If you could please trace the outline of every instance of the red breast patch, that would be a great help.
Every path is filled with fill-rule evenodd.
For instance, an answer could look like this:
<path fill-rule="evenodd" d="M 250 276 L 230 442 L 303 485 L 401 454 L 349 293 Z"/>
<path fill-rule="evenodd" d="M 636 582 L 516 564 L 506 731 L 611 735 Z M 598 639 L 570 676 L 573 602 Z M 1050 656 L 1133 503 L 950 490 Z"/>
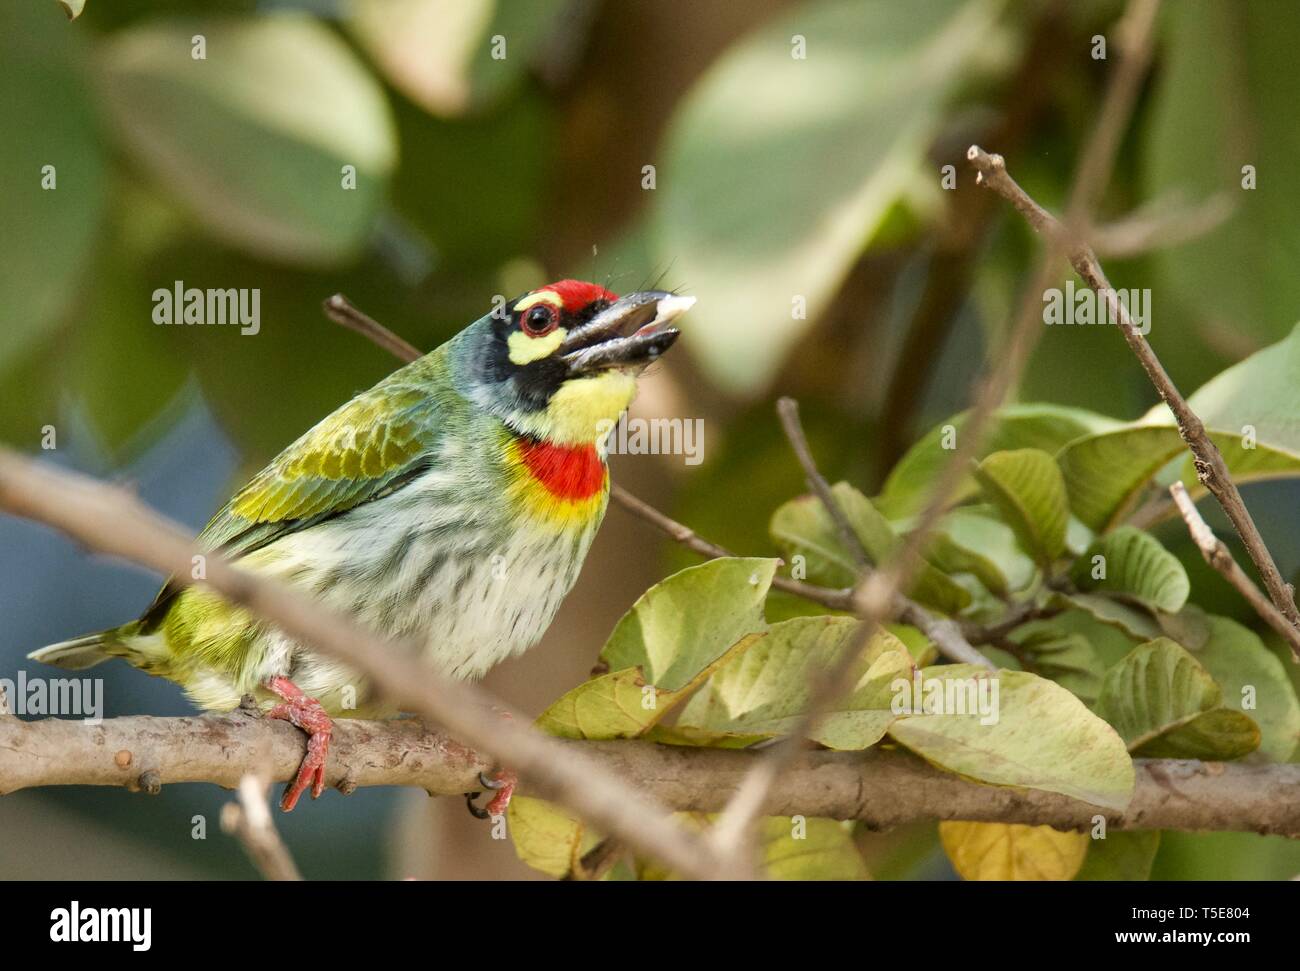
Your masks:
<path fill-rule="evenodd" d="M 522 461 L 533 477 L 557 498 L 573 501 L 590 498 L 602 490 L 606 480 L 606 468 L 593 444 L 574 446 L 562 446 L 534 439 L 520 439 L 520 454 Z"/>

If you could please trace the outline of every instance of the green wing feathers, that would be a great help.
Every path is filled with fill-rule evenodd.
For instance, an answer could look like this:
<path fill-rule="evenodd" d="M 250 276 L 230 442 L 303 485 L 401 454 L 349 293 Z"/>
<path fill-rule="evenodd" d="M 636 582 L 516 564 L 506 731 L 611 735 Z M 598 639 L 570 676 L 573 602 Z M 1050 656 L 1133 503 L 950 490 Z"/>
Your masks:
<path fill-rule="evenodd" d="M 440 432 L 437 416 L 449 412 L 442 382 L 446 359 L 437 352 L 400 370 L 336 410 L 289 446 L 235 495 L 198 536 L 198 546 L 238 558 L 274 542 L 277 538 L 306 528 L 398 488 L 428 465 Z M 159 629 L 180 588 L 169 581 L 138 622 L 49 646 L 28 655 L 31 659 L 71 669 L 87 668 L 111 657 L 124 657 L 136 666 L 149 668 L 169 663 L 167 643 L 174 631 Z M 213 599 L 212 610 L 230 606 L 208 593 L 193 599 L 197 607 Z"/>
<path fill-rule="evenodd" d="M 433 447 L 437 433 L 433 400 L 426 388 L 386 388 L 382 384 L 338 409 L 291 445 L 231 499 L 199 535 L 200 545 L 236 556 L 251 552 L 281 535 L 349 509 L 383 492 L 420 466 Z"/>

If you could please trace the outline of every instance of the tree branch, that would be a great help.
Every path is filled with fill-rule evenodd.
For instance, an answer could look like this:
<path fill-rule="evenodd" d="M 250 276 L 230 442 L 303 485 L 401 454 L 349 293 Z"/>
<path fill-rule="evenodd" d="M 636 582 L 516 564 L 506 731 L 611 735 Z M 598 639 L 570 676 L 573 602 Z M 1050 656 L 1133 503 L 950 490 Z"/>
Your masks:
<path fill-rule="evenodd" d="M 1128 809 L 1119 815 L 1055 793 L 978 784 L 935 768 L 906 752 L 872 749 L 861 753 L 802 751 L 771 787 L 761 809 L 764 814 L 859 819 L 878 830 L 929 818 L 1045 824 L 1065 829 L 1091 827 L 1095 815 L 1106 816 L 1108 828 L 1235 831 L 1300 836 L 1300 766 L 1136 759 L 1137 785 Z M 306 746 L 303 735 L 284 722 L 241 713 L 172 718 L 138 716 L 108 719 L 97 725 L 59 719 L 29 722 L 14 718 L 0 719 L 0 793 L 48 785 L 106 785 L 138 790 L 141 771 L 155 772 L 159 785 L 204 781 L 235 788 L 247 773 L 264 771 L 272 781 L 288 781 L 296 772 Z M 327 783 L 345 789 L 383 785 L 415 786 L 436 795 L 456 795 L 477 786 L 477 774 L 491 763 L 442 732 L 427 730 L 416 720 L 374 721 L 339 719 L 327 769 Z M 641 741 L 555 742 L 562 752 L 617 778 L 674 811 L 717 812 L 726 804 L 762 753 L 659 745 Z"/>
<path fill-rule="evenodd" d="M 1294 652 L 1300 645 L 1300 633 L 1259 589 L 1239 565 L 1226 545 L 1218 539 L 1200 514 L 1182 482 L 1174 482 L 1169 490 L 1173 500 L 1188 529 L 1190 535 L 1208 565 L 1220 573 L 1242 596 L 1263 620 L 1282 636 L 1292 647 Z"/>
<path fill-rule="evenodd" d="M 249 772 L 242 777 L 237 790 L 237 801 L 228 803 L 222 809 L 220 820 L 222 830 L 240 840 L 253 863 L 268 880 L 286 882 L 302 881 L 302 876 L 275 827 L 268 800 L 269 782 L 259 773 Z"/>
<path fill-rule="evenodd" d="M 1214 496 L 1241 537 L 1247 551 L 1259 571 L 1272 604 L 1286 619 L 1291 630 L 1285 635 L 1296 661 L 1300 661 L 1300 619 L 1290 586 L 1285 583 L 1236 486 L 1217 447 L 1211 441 L 1203 423 L 1182 396 L 1111 285 L 1091 248 L 1084 243 L 1069 242 L 1066 248 L 1069 261 L 1081 278 L 1106 302 L 1125 339 L 1175 419 L 1179 433 L 1193 455 L 1198 478 Z M 1050 239 L 1059 239 L 1065 234 L 1061 224 L 1026 193 L 1007 172 L 1004 159 L 973 145 L 967 156 L 980 173 L 980 182 L 1012 203 L 1036 231 Z"/>
<path fill-rule="evenodd" d="M 418 645 L 393 641 L 370 632 L 349 617 L 327 609 L 279 581 L 234 567 L 216 553 L 198 550 L 185 530 L 148 509 L 128 492 L 81 476 L 52 469 L 0 448 L 0 508 L 54 527 L 92 548 L 156 570 L 183 583 L 190 580 L 195 555 L 205 559 L 206 578 L 200 582 L 233 603 L 265 619 L 296 640 L 342 662 L 369 679 L 378 692 L 404 709 L 441 725 L 468 744 L 499 759 L 527 779 L 538 794 L 566 806 L 601 830 L 626 839 L 627 843 L 689 877 L 710 878 L 722 872 L 722 862 L 702 839 L 674 822 L 663 808 L 652 804 L 573 750 L 532 728 L 524 718 L 501 718 L 502 704 L 481 689 L 440 676 L 419 661 Z M 137 778 L 143 788 L 153 788 L 161 779 L 147 765 Z"/>
<path fill-rule="evenodd" d="M 325 314 L 334 322 L 364 336 L 378 346 L 388 351 L 400 360 L 409 363 L 422 356 L 422 352 L 404 339 L 360 310 L 341 294 L 335 294 L 324 301 L 322 306 Z"/>

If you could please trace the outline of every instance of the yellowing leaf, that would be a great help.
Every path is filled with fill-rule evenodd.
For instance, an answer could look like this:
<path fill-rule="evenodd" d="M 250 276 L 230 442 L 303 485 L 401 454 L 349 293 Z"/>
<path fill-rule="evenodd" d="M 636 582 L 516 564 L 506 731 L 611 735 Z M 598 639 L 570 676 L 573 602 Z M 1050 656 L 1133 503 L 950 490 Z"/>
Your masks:
<path fill-rule="evenodd" d="M 1065 688 L 1028 672 L 1004 671 L 993 674 L 975 665 L 942 665 L 922 670 L 922 702 L 941 695 L 944 714 L 914 714 L 899 718 L 889 729 L 890 736 L 938 767 L 987 783 L 1032 788 L 1061 793 L 1104 808 L 1123 809 L 1131 799 L 1134 783 L 1133 765 L 1120 735 Z M 977 682 L 982 679 L 992 679 L 983 689 Z M 979 711 L 981 700 L 989 713 Z"/>
<path fill-rule="evenodd" d="M 744 637 L 731 649 L 697 672 L 680 691 L 664 691 L 646 683 L 640 668 L 629 668 L 599 676 L 573 688 L 549 707 L 538 719 L 537 726 L 550 734 L 573 739 L 611 739 L 639 737 L 651 729 L 714 670 L 716 666 L 734 653 L 742 653 L 764 635 L 752 634 Z"/>
<path fill-rule="evenodd" d="M 769 877 L 776 880 L 870 880 L 867 868 L 852 838 L 852 827 L 835 820 L 820 818 L 767 817 L 761 821 L 759 837 L 762 849 L 764 869 Z"/>
<path fill-rule="evenodd" d="M 599 838 L 587 831 L 582 821 L 559 806 L 543 800 L 525 796 L 514 796 L 507 810 L 507 827 L 519 858 L 529 866 L 555 877 L 561 877 L 569 873 L 583 854 L 597 843 Z"/>
<path fill-rule="evenodd" d="M 808 708 L 811 682 L 817 673 L 832 665 L 844 650 L 853 649 L 858 623 L 850 617 L 799 617 L 773 625 L 745 650 L 723 664 L 683 710 L 677 726 L 740 735 L 772 736 L 789 732 Z M 874 745 L 897 716 L 891 709 L 896 681 L 907 682 L 914 668 L 908 649 L 890 633 L 880 630 L 873 638 L 859 663 L 854 690 L 825 715 L 813 732 L 811 738 L 832 749 L 853 750 Z"/>
<path fill-rule="evenodd" d="M 1083 864 L 1090 840 L 1086 833 L 1062 832 L 1047 826 L 957 821 L 946 821 L 939 824 L 939 832 L 944 849 L 958 874 L 967 880 L 1059 881 L 1072 879 Z"/>
<path fill-rule="evenodd" d="M 778 561 L 759 558 L 719 558 L 674 574 L 646 592 L 617 624 L 600 657 L 613 670 L 577 686 L 551 705 L 537 721 L 542 730 L 567 738 L 606 739 L 636 737 L 650 730 L 683 698 L 701 684 L 724 659 L 747 650 L 765 624 L 762 608 Z"/>

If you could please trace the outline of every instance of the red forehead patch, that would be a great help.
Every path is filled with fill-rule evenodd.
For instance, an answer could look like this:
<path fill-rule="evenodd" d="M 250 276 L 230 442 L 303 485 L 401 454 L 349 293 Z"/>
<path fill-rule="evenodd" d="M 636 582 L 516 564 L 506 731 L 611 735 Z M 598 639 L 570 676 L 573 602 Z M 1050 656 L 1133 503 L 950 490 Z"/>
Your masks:
<path fill-rule="evenodd" d="M 557 293 L 562 299 L 564 308 L 571 312 L 580 311 L 594 301 L 603 299 L 612 303 L 618 299 L 617 295 L 596 284 L 572 279 L 565 279 L 546 286 L 539 289 Z"/>

